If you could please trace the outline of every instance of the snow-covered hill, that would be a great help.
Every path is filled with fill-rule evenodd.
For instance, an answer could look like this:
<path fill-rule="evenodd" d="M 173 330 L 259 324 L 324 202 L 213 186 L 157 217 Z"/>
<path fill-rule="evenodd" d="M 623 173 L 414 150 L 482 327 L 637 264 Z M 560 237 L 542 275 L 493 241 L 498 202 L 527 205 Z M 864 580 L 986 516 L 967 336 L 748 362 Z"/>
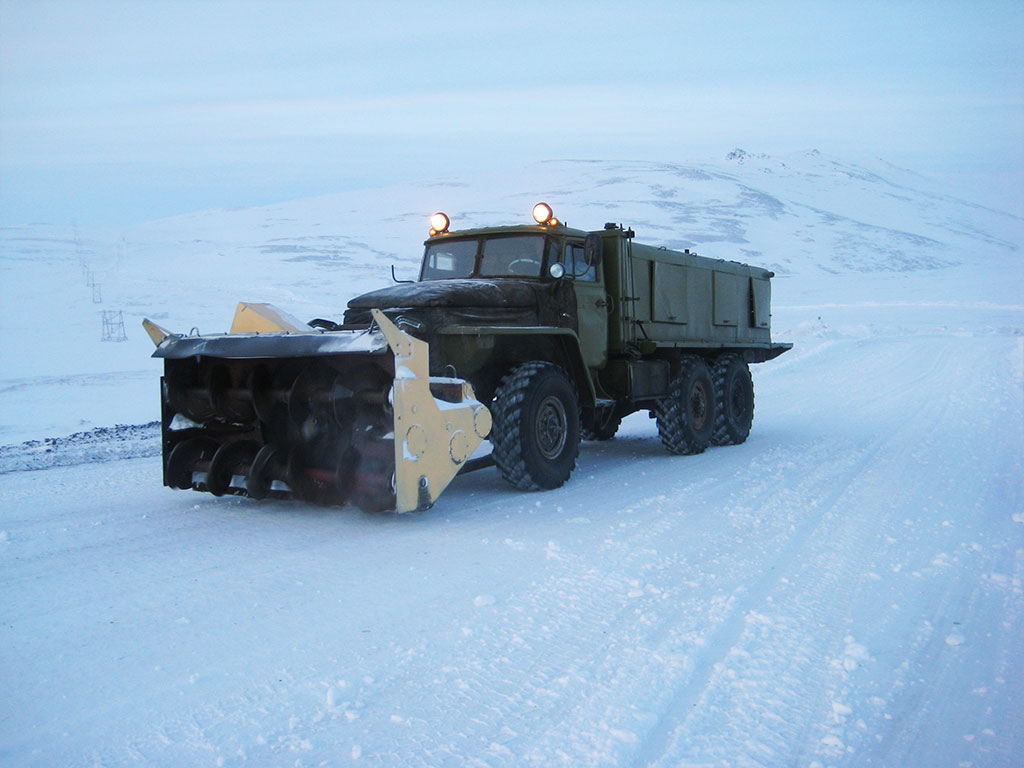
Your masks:
<path fill-rule="evenodd" d="M 0 323 L 0 527 L 0 675 L 0 764 L 34 766 L 207 765 L 562 766 L 1017 766 L 1024 751 L 1024 287 L 1024 220 L 963 201 L 912 172 L 883 164 L 853 165 L 813 152 L 782 158 L 737 152 L 713 162 L 689 164 L 566 161 L 234 211 L 207 211 L 110 233 L 39 224 L 1 233 L 0 262 L 5 310 Z M 429 212 L 445 209 L 456 226 L 523 222 L 539 198 L 575 227 L 596 228 L 611 220 L 634 227 L 638 239 L 775 269 L 773 335 L 797 346 L 754 371 L 758 413 L 748 442 L 690 457 L 668 457 L 645 413 L 631 416 L 613 442 L 583 444 L 576 475 L 558 491 L 531 495 L 509 490 L 492 469 L 457 479 L 431 511 L 414 516 L 382 516 L 171 491 L 160 486 L 155 439 L 144 429 L 67 433 L 156 419 L 158 366 L 138 322 L 147 315 L 175 330 L 227 328 L 236 300 L 269 300 L 302 317 L 339 315 L 348 296 L 414 273 Z M 128 341 L 100 342 L 101 309 L 123 311 Z"/>
<path fill-rule="evenodd" d="M 144 423 L 157 417 L 152 384 L 158 368 L 139 323 L 147 316 L 175 330 L 225 331 L 237 300 L 271 301 L 301 317 L 339 316 L 350 296 L 389 283 L 392 263 L 401 277 L 415 275 L 430 212 L 445 209 L 457 227 L 527 221 L 533 203 L 543 198 L 572 226 L 595 230 L 611 219 L 634 227 L 639 241 L 694 250 L 709 256 L 755 263 L 775 270 L 775 335 L 781 340 L 816 309 L 791 317 L 785 307 L 833 304 L 917 305 L 925 301 L 950 306 L 947 325 L 957 326 L 959 305 L 1020 305 L 1024 287 L 1020 248 L 1024 238 L 1023 219 L 967 203 L 908 171 L 884 165 L 869 170 L 812 152 L 780 159 L 736 150 L 714 164 L 554 161 L 462 178 L 343 193 L 252 209 L 203 211 L 115 232 L 99 232 L 67 226 L 34 225 L 0 231 L 0 259 L 5 311 L 0 318 L 0 356 L 5 362 L 0 378 L 0 444 L 46 438 L 119 422 Z M 103 310 L 124 313 L 126 343 L 101 342 Z M 866 326 L 872 320 L 861 311 L 848 318 Z"/>
<path fill-rule="evenodd" d="M 532 204 L 544 198 L 570 225 L 593 229 L 612 219 L 635 227 L 640 242 L 692 249 L 709 256 L 752 262 L 775 269 L 776 336 L 781 339 L 804 317 L 787 315 L 786 305 L 873 302 L 879 304 L 949 304 L 948 325 L 956 325 L 956 305 L 973 304 L 1019 305 L 1024 294 L 1024 271 L 1019 267 L 1024 220 L 964 202 L 913 173 L 886 166 L 871 171 L 811 152 L 781 159 L 735 151 L 717 163 L 692 165 L 554 161 L 463 180 L 447 179 L 346 193 L 252 209 L 205 211 L 111 232 L 39 224 L 0 231 L 0 268 L 7 311 L 0 317 L 0 356 L 6 361 L 0 382 L 0 443 L 42 438 L 120 422 L 141 423 L 157 418 L 152 386 L 158 367 L 139 324 L 146 315 L 174 330 L 225 331 L 237 300 L 271 301 L 300 316 L 339 316 L 350 296 L 388 283 L 392 263 L 401 277 L 415 274 L 430 212 L 444 209 L 457 227 L 526 221 Z M 128 340 L 124 343 L 101 342 L 101 310 L 122 311 Z"/>

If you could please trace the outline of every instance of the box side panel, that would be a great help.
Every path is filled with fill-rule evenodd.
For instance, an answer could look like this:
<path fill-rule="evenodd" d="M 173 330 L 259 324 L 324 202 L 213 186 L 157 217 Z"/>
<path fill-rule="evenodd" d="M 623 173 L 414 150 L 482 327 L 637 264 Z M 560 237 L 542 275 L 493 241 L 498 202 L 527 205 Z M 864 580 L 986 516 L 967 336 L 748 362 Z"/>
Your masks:
<path fill-rule="evenodd" d="M 763 278 L 751 277 L 751 289 L 753 301 L 752 322 L 753 327 L 757 329 L 770 329 L 770 300 L 771 294 L 770 281 Z"/>
<path fill-rule="evenodd" d="M 687 321 L 687 297 L 686 284 L 687 270 L 684 266 L 660 262 L 653 262 L 653 296 L 652 319 L 657 322 L 685 325 Z M 680 329 L 680 333 L 686 332 Z"/>
<path fill-rule="evenodd" d="M 713 274 L 713 323 L 717 326 L 724 326 L 737 327 L 746 307 L 747 281 L 738 275 L 727 273 L 716 269 Z"/>

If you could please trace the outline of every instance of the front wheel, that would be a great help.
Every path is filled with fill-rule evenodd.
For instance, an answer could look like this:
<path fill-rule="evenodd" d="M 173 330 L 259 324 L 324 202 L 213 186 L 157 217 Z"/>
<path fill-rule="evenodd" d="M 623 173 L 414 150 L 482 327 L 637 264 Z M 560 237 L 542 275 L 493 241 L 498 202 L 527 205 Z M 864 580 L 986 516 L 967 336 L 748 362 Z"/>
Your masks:
<path fill-rule="evenodd" d="M 701 453 L 706 449 L 711 440 L 715 419 L 715 398 L 711 374 L 705 361 L 698 357 L 687 357 L 682 360 L 679 374 L 671 383 L 669 394 L 658 402 L 655 410 L 660 438 L 665 448 L 672 454 L 685 455 Z"/>
<path fill-rule="evenodd" d="M 563 485 L 574 470 L 580 442 L 580 420 L 578 399 L 574 386 L 562 369 L 552 364 L 543 362 L 530 362 L 518 366 L 503 378 L 495 394 L 492 405 L 493 427 L 491 436 L 494 460 L 503 478 L 513 486 L 524 490 L 553 489 Z"/>

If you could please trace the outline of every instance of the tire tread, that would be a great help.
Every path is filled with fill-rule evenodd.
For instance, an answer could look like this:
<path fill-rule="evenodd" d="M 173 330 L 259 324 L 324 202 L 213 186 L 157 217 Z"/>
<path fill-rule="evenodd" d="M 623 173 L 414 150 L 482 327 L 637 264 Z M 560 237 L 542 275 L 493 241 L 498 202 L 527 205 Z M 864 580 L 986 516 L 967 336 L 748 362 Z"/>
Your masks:
<path fill-rule="evenodd" d="M 716 402 L 716 412 L 713 432 L 711 441 L 712 445 L 723 446 L 740 444 L 745 441 L 749 433 L 749 424 L 744 435 L 742 430 L 737 431 L 734 425 L 730 425 L 728 421 L 727 384 L 731 366 L 738 364 L 743 365 L 746 377 L 750 379 L 749 369 L 740 356 L 733 354 L 725 354 L 718 358 L 711 370 L 713 386 Z M 753 420 L 755 395 L 751 380 L 750 387 L 750 422 Z"/>
<path fill-rule="evenodd" d="M 491 437 L 494 459 L 501 475 L 511 486 L 523 490 L 540 490 L 546 487 L 537 481 L 531 473 L 523 452 L 523 441 L 521 432 L 523 404 L 538 378 L 550 372 L 565 378 L 574 394 L 578 423 L 580 418 L 578 401 L 571 381 L 557 365 L 541 361 L 535 361 L 520 364 L 503 377 L 496 391 L 492 404 L 493 427 Z M 574 470 L 579 450 L 579 440 L 574 445 L 569 474 Z"/>
<path fill-rule="evenodd" d="M 662 444 L 672 455 L 691 455 L 703 452 L 709 444 L 707 440 L 703 440 L 693 434 L 686 421 L 685 398 L 682 390 L 695 367 L 706 366 L 702 358 L 692 356 L 682 359 L 679 373 L 671 382 L 669 395 L 659 400 L 654 411 Z M 713 401 L 708 406 L 714 407 Z"/>

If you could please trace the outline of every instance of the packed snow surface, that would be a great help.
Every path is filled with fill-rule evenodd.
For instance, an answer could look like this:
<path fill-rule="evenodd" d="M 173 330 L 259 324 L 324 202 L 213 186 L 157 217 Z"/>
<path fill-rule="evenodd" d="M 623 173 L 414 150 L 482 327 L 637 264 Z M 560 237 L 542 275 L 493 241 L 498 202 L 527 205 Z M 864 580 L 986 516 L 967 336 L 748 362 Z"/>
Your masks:
<path fill-rule="evenodd" d="M 627 163 L 549 163 L 508 173 L 497 196 L 492 181 L 413 185 L 246 210 L 205 212 L 110 234 L 40 224 L 0 233 L 5 309 L 0 321 L 0 509 L 0 764 L 26 766 L 212 765 L 559 766 L 1017 766 L 1024 751 L 1024 321 L 1021 219 L 960 201 L 897 168 L 853 166 L 813 153 L 781 159 L 735 153 L 722 162 L 686 166 Z M 430 511 L 402 517 L 173 491 L 161 487 L 157 432 L 159 367 L 137 322 L 144 314 L 175 330 L 225 331 L 236 300 L 271 301 L 294 314 L 338 318 L 347 297 L 386 283 L 391 262 L 402 277 L 413 275 L 427 214 L 444 209 L 458 226 L 523 221 L 538 198 L 575 226 L 594 229 L 613 219 L 637 229 L 637 239 L 774 268 L 773 337 L 796 346 L 777 360 L 755 367 L 756 417 L 748 442 L 690 457 L 669 457 L 644 412 L 628 418 L 614 441 L 583 444 L 572 481 L 557 491 L 525 494 L 508 488 L 493 469 L 458 478 Z M 100 342 L 100 309 L 122 310 L 128 341 Z"/>

